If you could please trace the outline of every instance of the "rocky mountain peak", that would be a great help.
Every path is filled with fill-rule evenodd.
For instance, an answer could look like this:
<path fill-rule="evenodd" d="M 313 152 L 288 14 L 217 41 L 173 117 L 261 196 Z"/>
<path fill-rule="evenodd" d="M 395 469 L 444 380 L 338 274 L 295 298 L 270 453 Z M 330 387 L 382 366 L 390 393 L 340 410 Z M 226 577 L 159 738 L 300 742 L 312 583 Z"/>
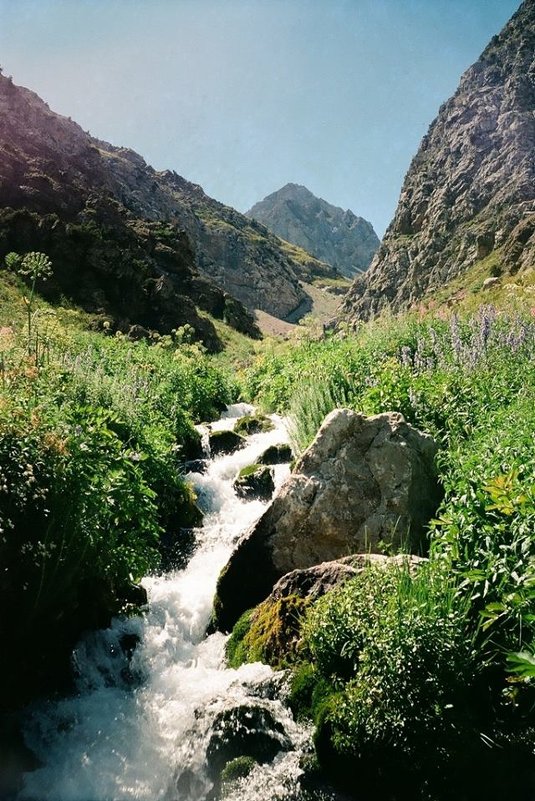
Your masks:
<path fill-rule="evenodd" d="M 526 0 L 499 35 L 494 37 L 477 62 L 466 71 L 454 96 L 443 105 L 422 142 L 405 178 L 396 212 L 366 277 L 357 277 L 344 305 L 343 314 L 350 319 L 367 319 L 387 307 L 395 311 L 409 307 L 424 296 L 475 267 L 482 276 L 516 272 L 533 264 L 535 246 L 535 0 Z"/>
<path fill-rule="evenodd" d="M 256 204 L 247 212 L 247 216 L 260 222 L 279 237 L 307 251 L 320 260 L 333 266 L 346 276 L 350 277 L 367 268 L 379 245 L 379 241 L 371 224 L 351 211 L 334 206 L 317 197 L 303 185 L 289 183 Z"/>

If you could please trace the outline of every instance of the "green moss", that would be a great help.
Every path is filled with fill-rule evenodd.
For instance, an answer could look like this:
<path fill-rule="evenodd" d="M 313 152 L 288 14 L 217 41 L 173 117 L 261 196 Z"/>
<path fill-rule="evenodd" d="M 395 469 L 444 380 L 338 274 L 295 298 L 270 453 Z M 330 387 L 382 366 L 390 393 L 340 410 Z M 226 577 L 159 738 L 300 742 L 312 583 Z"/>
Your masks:
<path fill-rule="evenodd" d="M 264 465 L 257 464 L 253 464 L 243 468 L 239 471 L 238 478 L 245 478 L 255 473 L 256 471 L 264 468 Z"/>
<path fill-rule="evenodd" d="M 314 665 L 308 662 L 303 662 L 296 667 L 292 675 L 288 704 L 297 721 L 312 720 L 317 723 L 323 716 L 324 710 L 329 703 L 330 699 L 336 691 L 331 682 L 327 681 L 318 671 Z"/>
<path fill-rule="evenodd" d="M 240 756 L 229 761 L 223 769 L 220 778 L 223 795 L 229 784 L 230 785 L 240 779 L 248 776 L 257 764 L 256 760 L 252 757 L 248 756 Z"/>
<path fill-rule="evenodd" d="M 277 668 L 290 664 L 296 660 L 301 633 L 301 627 L 305 612 L 311 602 L 295 595 L 291 595 L 274 600 L 269 598 L 254 609 L 244 613 L 234 628 L 227 644 L 227 661 L 231 667 L 239 667 L 242 663 L 260 661 Z"/>
<path fill-rule="evenodd" d="M 255 661 L 248 659 L 248 650 L 244 640 L 250 629 L 252 615 L 254 610 L 247 610 L 239 619 L 235 625 L 226 645 L 226 657 L 229 667 L 236 668 L 249 661 Z M 221 604 L 217 594 L 214 603 L 214 615 Z"/>

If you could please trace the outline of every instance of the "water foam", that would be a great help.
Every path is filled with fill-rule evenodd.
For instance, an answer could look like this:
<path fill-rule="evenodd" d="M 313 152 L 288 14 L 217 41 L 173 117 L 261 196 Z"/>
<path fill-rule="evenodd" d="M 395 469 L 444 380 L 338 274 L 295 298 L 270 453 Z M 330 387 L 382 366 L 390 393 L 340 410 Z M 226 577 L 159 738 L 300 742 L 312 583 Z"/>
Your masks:
<path fill-rule="evenodd" d="M 204 798 L 212 785 L 206 775 L 205 754 L 211 721 L 222 708 L 240 705 L 259 693 L 255 689 L 274 675 L 266 665 L 254 664 L 235 670 L 224 668 L 224 636 L 218 633 L 205 638 L 217 577 L 240 534 L 261 515 L 266 503 L 237 499 L 231 484 L 238 470 L 254 462 L 268 446 L 288 440 L 282 419 L 274 417 L 275 430 L 250 436 L 246 448 L 211 461 L 205 474 L 190 474 L 205 514 L 204 526 L 197 531 L 197 548 L 185 570 L 145 579 L 150 603 L 145 617 L 115 620 L 109 630 L 91 634 L 79 645 L 74 657 L 79 675 L 77 696 L 43 704 L 34 710 L 26 728 L 26 740 L 43 764 L 39 769 L 26 775 L 19 801 L 178 801 Z M 267 797 L 258 789 L 272 784 L 272 799 L 299 775 L 298 752 L 306 737 L 279 700 L 266 698 L 262 702 L 281 723 L 296 750 L 280 755 L 271 766 L 259 767 L 236 787 L 237 799 Z M 216 427 L 232 427 L 237 417 L 252 410 L 242 403 L 230 408 Z M 177 789 L 177 778 L 187 768 L 197 779 L 187 792 Z M 124 640 L 140 638 L 131 660 L 125 655 Z M 275 467 L 275 482 L 278 487 L 290 469 L 286 464 Z"/>

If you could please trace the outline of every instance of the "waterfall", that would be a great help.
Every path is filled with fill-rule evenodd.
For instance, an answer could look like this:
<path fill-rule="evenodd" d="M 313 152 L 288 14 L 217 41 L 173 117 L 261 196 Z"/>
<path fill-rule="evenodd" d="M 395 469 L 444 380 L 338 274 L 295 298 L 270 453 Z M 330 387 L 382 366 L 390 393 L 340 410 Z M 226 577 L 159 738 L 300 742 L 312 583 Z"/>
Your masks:
<path fill-rule="evenodd" d="M 41 762 L 41 767 L 25 776 L 20 801 L 197 801 L 208 798 L 214 782 L 205 761 L 214 724 L 225 710 L 253 705 L 277 725 L 274 735 L 284 739 L 285 746 L 271 763 L 256 767 L 249 776 L 237 782 L 232 798 L 246 800 L 281 798 L 294 787 L 300 773 L 299 757 L 308 740 L 308 731 L 297 725 L 275 693 L 282 677 L 263 664 L 246 665 L 237 670 L 224 668 L 225 637 L 219 632 L 205 638 L 217 578 L 240 534 L 262 514 L 266 504 L 258 500 L 244 501 L 237 498 L 231 486 L 238 470 L 256 461 L 268 446 L 288 440 L 283 420 L 273 415 L 274 430 L 250 436 L 244 449 L 209 461 L 206 473 L 189 474 L 205 516 L 204 523 L 196 532 L 196 548 L 186 568 L 144 580 L 149 598 L 147 613 L 140 617 L 115 619 L 109 629 L 89 634 L 78 646 L 73 657 L 78 677 L 76 695 L 40 704 L 31 711 L 25 730 L 26 741 Z M 239 404 L 230 408 L 214 428 L 232 428 L 236 419 L 252 408 Z M 289 472 L 288 464 L 274 467 L 277 487 Z"/>

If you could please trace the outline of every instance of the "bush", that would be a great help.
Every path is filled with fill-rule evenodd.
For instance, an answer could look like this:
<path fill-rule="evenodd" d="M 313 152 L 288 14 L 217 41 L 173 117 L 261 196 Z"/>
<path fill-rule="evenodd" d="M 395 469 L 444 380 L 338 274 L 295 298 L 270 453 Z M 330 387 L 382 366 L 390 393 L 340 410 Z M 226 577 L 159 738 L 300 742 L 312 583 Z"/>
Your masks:
<path fill-rule="evenodd" d="M 182 528 L 201 522 L 193 492 L 181 476 L 181 466 L 192 443 L 199 439 L 193 422 L 214 414 L 233 397 L 233 385 L 197 346 L 175 346 L 171 337 L 152 345 L 73 331 L 62 326 L 55 315 L 33 317 L 33 331 L 41 345 L 28 354 L 24 333 L 0 328 L 0 604 L 11 612 L 2 616 L 3 663 L 1 669 L 3 693 L 0 708 L 67 681 L 69 653 L 83 628 L 108 625 L 110 617 L 122 609 L 133 595 L 131 585 L 159 565 L 161 535 L 180 541 Z"/>
<path fill-rule="evenodd" d="M 317 730 L 316 741 L 320 761 L 335 778 L 351 781 L 357 772 L 365 784 L 383 783 L 385 770 L 401 785 L 406 777 L 413 788 L 431 777 L 442 780 L 467 747 L 478 747 L 482 712 L 474 703 L 480 681 L 474 638 L 467 625 L 466 603 L 456 595 L 454 584 L 430 564 L 421 566 L 413 576 L 407 567 L 369 568 L 339 589 L 335 589 L 314 605 L 306 620 L 304 634 L 317 674 L 334 688 L 316 711 Z"/>

